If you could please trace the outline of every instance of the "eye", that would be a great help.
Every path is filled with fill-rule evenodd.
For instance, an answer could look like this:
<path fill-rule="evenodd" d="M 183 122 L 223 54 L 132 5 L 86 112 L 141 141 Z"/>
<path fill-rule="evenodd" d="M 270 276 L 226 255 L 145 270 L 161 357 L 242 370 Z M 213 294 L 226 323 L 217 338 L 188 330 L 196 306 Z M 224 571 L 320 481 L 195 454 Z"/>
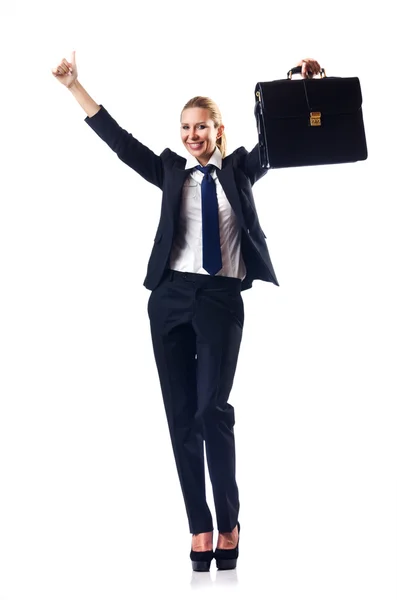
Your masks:
<path fill-rule="evenodd" d="M 185 124 L 183 127 L 182 125 L 182 129 L 184 129 L 188 128 L 187 124 L 186 126 Z"/>
<path fill-rule="evenodd" d="M 199 125 L 199 128 L 204 128 L 202 129 L 206 128 L 206 125 Z"/>

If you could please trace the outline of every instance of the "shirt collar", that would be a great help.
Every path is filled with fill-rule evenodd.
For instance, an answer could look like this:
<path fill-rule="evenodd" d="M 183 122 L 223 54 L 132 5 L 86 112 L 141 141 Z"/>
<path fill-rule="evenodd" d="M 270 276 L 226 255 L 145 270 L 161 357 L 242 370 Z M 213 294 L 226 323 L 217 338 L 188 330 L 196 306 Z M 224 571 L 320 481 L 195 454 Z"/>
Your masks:
<path fill-rule="evenodd" d="M 220 169 L 222 168 L 222 155 L 217 145 L 216 148 L 208 162 L 207 166 L 211 164 Z M 190 154 L 189 154 L 186 161 L 185 169 L 192 169 L 200 164 L 196 158 Z"/>

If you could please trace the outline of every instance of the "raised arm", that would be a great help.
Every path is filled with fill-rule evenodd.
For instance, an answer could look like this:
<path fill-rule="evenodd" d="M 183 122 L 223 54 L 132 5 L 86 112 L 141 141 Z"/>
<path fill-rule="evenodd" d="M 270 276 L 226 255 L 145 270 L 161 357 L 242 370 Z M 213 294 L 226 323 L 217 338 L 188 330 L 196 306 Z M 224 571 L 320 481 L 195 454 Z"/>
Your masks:
<path fill-rule="evenodd" d="M 88 116 L 84 120 L 110 148 L 117 154 L 118 158 L 133 169 L 148 181 L 162 189 L 163 183 L 163 164 L 161 158 L 135 138 L 118 124 L 102 105 L 98 105 L 79 82 L 75 57 L 75 51 L 72 51 L 72 62 L 69 62 L 64 58 L 57 67 L 52 70 L 53 75 L 71 92 Z"/>
<path fill-rule="evenodd" d="M 247 175 L 251 181 L 251 185 L 253 185 L 268 172 L 268 168 L 261 166 L 259 147 L 259 144 L 256 144 L 254 148 L 243 158 L 243 170 Z"/>
<path fill-rule="evenodd" d="M 71 83 L 68 88 L 72 94 L 86 113 L 88 118 L 92 118 L 100 109 L 100 105 L 97 104 L 88 93 L 77 79 Z"/>

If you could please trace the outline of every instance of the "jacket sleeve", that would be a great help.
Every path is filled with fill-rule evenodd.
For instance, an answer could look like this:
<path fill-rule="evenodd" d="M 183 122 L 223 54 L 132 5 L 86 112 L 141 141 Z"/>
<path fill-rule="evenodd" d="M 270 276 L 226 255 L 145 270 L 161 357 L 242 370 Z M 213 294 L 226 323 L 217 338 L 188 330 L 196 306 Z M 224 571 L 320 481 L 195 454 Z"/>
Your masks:
<path fill-rule="evenodd" d="M 117 154 L 118 158 L 134 170 L 146 180 L 162 189 L 163 185 L 164 171 L 162 159 L 151 150 L 136 139 L 133 135 L 122 128 L 101 104 L 100 109 L 94 116 L 90 117 L 87 116 L 84 120 L 109 147 Z"/>
<path fill-rule="evenodd" d="M 259 144 L 255 144 L 257 145 L 249 152 L 244 148 L 240 149 L 244 151 L 241 164 L 241 168 L 249 178 L 252 185 L 262 177 L 268 172 L 268 167 L 261 167 L 260 161 L 259 148 Z"/>

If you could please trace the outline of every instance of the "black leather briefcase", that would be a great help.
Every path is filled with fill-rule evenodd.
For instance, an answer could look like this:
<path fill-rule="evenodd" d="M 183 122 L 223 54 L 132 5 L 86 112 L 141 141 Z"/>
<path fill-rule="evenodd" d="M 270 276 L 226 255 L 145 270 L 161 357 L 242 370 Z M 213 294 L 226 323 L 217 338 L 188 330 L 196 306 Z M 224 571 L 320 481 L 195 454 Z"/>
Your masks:
<path fill-rule="evenodd" d="M 359 161 L 367 158 L 367 149 L 362 110 L 362 97 L 360 83 L 358 77 L 328 77 L 321 68 L 321 78 L 293 80 L 291 75 L 302 70 L 300 66 L 290 70 L 286 79 L 267 82 L 257 82 L 255 89 L 255 113 L 257 124 L 261 165 L 270 168 L 277 168 L 344 163 Z"/>

